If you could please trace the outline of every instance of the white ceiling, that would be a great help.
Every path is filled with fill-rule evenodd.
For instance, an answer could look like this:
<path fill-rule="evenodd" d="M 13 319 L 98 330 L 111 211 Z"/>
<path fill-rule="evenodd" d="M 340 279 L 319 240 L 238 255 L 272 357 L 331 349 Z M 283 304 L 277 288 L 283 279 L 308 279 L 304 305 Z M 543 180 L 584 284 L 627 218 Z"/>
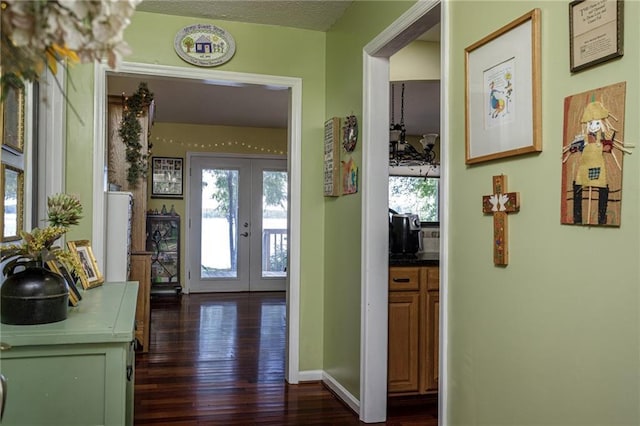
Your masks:
<path fill-rule="evenodd" d="M 185 79 L 134 76 L 113 73 L 108 76 L 107 90 L 110 95 L 133 94 L 141 81 L 146 82 L 156 101 L 156 122 L 254 127 L 272 127 L 283 128 L 287 127 L 288 89 L 250 85 L 222 86 L 216 83 Z M 195 0 L 144 0 L 136 9 L 141 11 L 202 18 L 285 26 L 312 30 L 325 31 L 343 14 L 352 1 L 286 1 L 268 0 L 256 1 L 234 0 Z M 421 134 L 439 131 L 439 83 L 414 81 L 405 83 L 405 124 L 408 134 Z M 400 85 L 396 84 L 395 120 L 400 122 Z M 439 40 L 439 25 L 419 39 Z"/>

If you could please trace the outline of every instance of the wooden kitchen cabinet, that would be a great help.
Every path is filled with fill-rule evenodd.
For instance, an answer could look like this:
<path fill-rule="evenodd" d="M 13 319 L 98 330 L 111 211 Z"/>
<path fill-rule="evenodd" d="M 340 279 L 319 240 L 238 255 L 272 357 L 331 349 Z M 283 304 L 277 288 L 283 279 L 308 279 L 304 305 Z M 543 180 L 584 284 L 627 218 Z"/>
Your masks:
<path fill-rule="evenodd" d="M 419 392 L 419 375 L 418 350 L 420 337 L 419 316 L 420 297 L 419 292 L 411 291 L 396 291 L 389 294 L 389 343 L 388 356 L 390 361 L 388 367 L 388 384 L 389 392 Z"/>
<path fill-rule="evenodd" d="M 426 366 L 423 370 L 426 376 L 423 381 L 424 386 L 423 393 L 437 392 L 438 388 L 439 354 L 439 268 L 435 267 L 433 268 L 424 268 L 423 272 L 426 277 L 426 304 L 425 308 L 426 316 L 425 320 L 426 324 L 426 346 L 423 352 L 429 355 L 426 360 Z"/>
<path fill-rule="evenodd" d="M 392 395 L 414 395 L 436 393 L 438 388 L 439 312 L 439 267 L 435 266 L 405 267 L 390 267 L 389 274 L 388 358 L 388 392 Z"/>

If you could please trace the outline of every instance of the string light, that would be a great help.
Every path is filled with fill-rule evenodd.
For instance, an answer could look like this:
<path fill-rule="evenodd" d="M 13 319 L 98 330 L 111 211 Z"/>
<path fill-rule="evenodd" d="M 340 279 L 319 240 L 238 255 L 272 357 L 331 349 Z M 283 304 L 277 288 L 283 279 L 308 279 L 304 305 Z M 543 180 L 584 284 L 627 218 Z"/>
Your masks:
<path fill-rule="evenodd" d="M 286 155 L 286 151 L 262 147 L 243 142 L 236 141 L 230 141 L 202 144 L 180 141 L 182 140 L 175 140 L 171 138 L 164 138 L 159 136 L 155 136 L 156 143 L 161 143 L 165 145 L 178 145 L 189 148 L 202 149 L 216 150 L 216 148 L 222 148 L 234 146 L 241 146 L 248 150 L 251 150 L 276 154 L 279 155 Z"/>

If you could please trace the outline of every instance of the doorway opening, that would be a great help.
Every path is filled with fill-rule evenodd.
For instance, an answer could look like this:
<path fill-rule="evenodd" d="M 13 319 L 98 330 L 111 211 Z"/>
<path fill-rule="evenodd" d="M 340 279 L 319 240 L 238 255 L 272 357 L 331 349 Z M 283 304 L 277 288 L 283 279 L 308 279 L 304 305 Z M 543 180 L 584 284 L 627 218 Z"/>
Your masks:
<path fill-rule="evenodd" d="M 120 65 L 118 73 L 144 78 L 148 76 L 163 78 L 188 79 L 230 86 L 231 85 L 253 84 L 268 87 L 282 87 L 288 90 L 289 96 L 287 156 L 288 184 L 288 225 L 289 233 L 287 243 L 289 250 L 287 275 L 285 287 L 286 293 L 287 342 L 285 378 L 289 383 L 297 384 L 299 380 L 300 251 L 301 148 L 302 82 L 300 78 L 285 77 L 201 69 L 194 69 L 161 65 L 125 62 Z M 105 241 L 106 185 L 105 173 L 106 131 L 107 75 L 113 72 L 104 64 L 96 64 L 94 75 L 94 128 L 93 225 L 92 241 Z M 104 247 L 97 247 L 94 251 L 99 263 L 104 265 Z M 190 257 L 188 245 L 185 249 L 185 259 Z"/>
<path fill-rule="evenodd" d="M 389 57 L 420 35 L 438 23 L 442 23 L 441 56 L 442 60 L 441 71 L 442 81 L 447 75 L 447 7 L 446 1 L 441 5 L 440 0 L 429 0 L 416 3 L 387 28 L 364 47 L 363 70 L 364 99 L 363 106 L 363 173 L 364 179 L 362 187 L 362 251 L 361 280 L 362 294 L 361 298 L 362 314 L 361 320 L 360 419 L 368 423 L 382 422 L 386 420 L 387 392 L 388 264 L 388 175 L 377 171 L 388 168 L 389 154 Z M 441 209 L 441 247 L 446 247 L 447 241 L 448 179 L 446 165 L 448 148 L 446 142 L 447 119 L 446 115 L 447 87 L 445 82 L 442 89 L 440 106 L 443 112 L 441 120 L 442 162 L 440 203 Z M 447 324 L 446 309 L 440 312 L 439 389 L 439 411 L 441 424 L 446 424 L 447 384 L 446 366 L 447 352 Z M 440 297 L 446 307 L 447 293 L 447 266 L 446 251 L 441 249 L 440 266 Z"/>
<path fill-rule="evenodd" d="M 189 153 L 187 163 L 190 170 L 188 203 L 189 207 L 188 227 L 186 233 L 190 246 L 190 257 L 187 261 L 187 286 L 189 292 L 284 291 L 287 273 L 288 242 L 287 217 L 287 179 L 286 160 L 271 158 L 246 158 Z"/>

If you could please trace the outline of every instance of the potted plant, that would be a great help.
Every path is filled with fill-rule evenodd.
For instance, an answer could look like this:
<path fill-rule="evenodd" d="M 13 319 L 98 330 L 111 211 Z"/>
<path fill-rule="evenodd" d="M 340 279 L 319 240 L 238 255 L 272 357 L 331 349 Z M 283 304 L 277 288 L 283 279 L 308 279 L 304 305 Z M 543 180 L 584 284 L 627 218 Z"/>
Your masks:
<path fill-rule="evenodd" d="M 1 323 L 14 324 L 39 324 L 60 321 L 67 318 L 68 290 L 67 284 L 62 276 L 45 268 L 47 262 L 54 260 L 69 266 L 72 271 L 80 270 L 80 266 L 70 252 L 54 245 L 56 241 L 66 233 L 72 225 L 76 225 L 82 216 L 82 205 L 74 195 L 58 194 L 48 198 L 48 226 L 43 228 L 35 228 L 30 232 L 21 231 L 22 243 L 3 246 L 1 261 L 6 263 L 3 269 L 4 281 L 0 290 L 1 301 L 0 312 Z"/>

